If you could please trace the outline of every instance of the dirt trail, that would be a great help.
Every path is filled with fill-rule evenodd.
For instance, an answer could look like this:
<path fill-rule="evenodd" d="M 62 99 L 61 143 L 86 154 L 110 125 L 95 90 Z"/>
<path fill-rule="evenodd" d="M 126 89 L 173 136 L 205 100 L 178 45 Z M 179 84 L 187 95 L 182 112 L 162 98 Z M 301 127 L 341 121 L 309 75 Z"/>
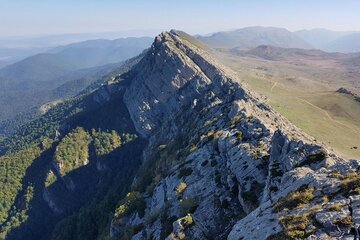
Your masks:
<path fill-rule="evenodd" d="M 276 86 L 278 82 L 275 82 L 272 87 L 271 89 L 271 93 L 275 87 Z"/>
<path fill-rule="evenodd" d="M 329 113 L 325 110 L 319 107 L 304 99 L 297 97 L 295 98 L 317 109 L 325 113 L 325 114 L 329 119 L 330 120 L 349 129 L 355 133 L 358 134 L 360 134 L 360 131 L 352 128 L 343 123 L 336 120 L 331 117 Z"/>

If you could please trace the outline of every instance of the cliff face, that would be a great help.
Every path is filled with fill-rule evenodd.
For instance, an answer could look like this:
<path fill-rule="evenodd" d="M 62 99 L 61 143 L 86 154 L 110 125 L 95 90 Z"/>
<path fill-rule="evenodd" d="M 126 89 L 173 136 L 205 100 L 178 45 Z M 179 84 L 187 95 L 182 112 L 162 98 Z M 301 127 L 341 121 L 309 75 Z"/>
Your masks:
<path fill-rule="evenodd" d="M 137 132 L 149 141 L 143 153 L 143 163 L 132 185 L 132 192 L 121 202 L 115 213 L 110 230 L 112 238 L 121 239 L 128 237 L 135 239 L 294 239 L 302 238 L 319 239 L 339 237 L 353 239 L 358 233 L 359 215 L 359 196 L 360 176 L 358 172 L 360 161 L 354 160 L 346 161 L 337 157 L 270 108 L 260 96 L 246 88 L 231 71 L 223 67 L 192 39 L 184 33 L 172 31 L 159 35 L 145 56 L 126 76 L 129 80 L 123 99 Z"/>

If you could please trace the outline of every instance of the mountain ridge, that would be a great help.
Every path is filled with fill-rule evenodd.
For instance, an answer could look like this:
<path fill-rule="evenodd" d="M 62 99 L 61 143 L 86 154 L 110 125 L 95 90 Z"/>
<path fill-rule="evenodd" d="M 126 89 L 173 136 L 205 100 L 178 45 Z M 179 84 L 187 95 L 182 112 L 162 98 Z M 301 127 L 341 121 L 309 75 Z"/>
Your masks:
<path fill-rule="evenodd" d="M 166 236 L 156 230 L 161 228 L 161 224 L 155 220 L 152 224 L 147 224 L 146 219 L 154 214 L 158 211 L 168 211 L 165 216 L 178 215 L 177 206 L 176 195 L 180 195 L 183 201 L 191 201 L 190 205 L 196 209 L 191 212 L 176 221 L 172 222 L 172 231 L 167 239 L 181 239 L 185 236 L 190 236 L 191 238 L 204 239 L 211 237 L 222 239 L 227 236 L 223 234 L 230 233 L 228 239 L 264 239 L 280 232 L 282 228 L 280 223 L 269 222 L 269 219 L 273 219 L 273 214 L 269 202 L 273 201 L 272 198 L 279 200 L 281 195 L 283 196 L 290 191 L 287 189 L 284 193 L 274 194 L 281 189 L 286 190 L 277 185 L 281 182 L 272 171 L 284 171 L 284 174 L 289 173 L 294 169 L 294 177 L 299 174 L 300 182 L 304 183 L 304 180 L 310 184 L 320 184 L 311 182 L 310 178 L 303 179 L 305 176 L 296 172 L 298 166 L 309 165 L 309 159 L 319 159 L 315 161 L 324 161 L 328 164 L 332 165 L 331 161 L 340 161 L 340 165 L 344 163 L 332 153 L 330 153 L 312 139 L 308 137 L 286 120 L 282 118 L 261 103 L 257 102 L 256 97 L 251 96 L 251 93 L 246 91 L 242 88 L 236 90 L 238 85 L 231 81 L 233 80 L 228 80 L 222 69 L 216 68 L 207 61 L 209 59 L 199 56 L 199 50 L 195 46 L 188 43 L 179 37 L 179 33 L 173 31 L 169 33 L 164 33 L 157 38 L 152 48 L 152 52 L 148 53 L 151 56 L 169 56 L 172 60 L 165 58 L 166 63 L 177 60 L 181 62 L 188 60 L 185 69 L 180 69 L 179 73 L 189 73 L 187 67 L 192 66 L 193 71 L 188 78 L 193 79 L 183 85 L 174 85 L 178 87 L 186 86 L 188 93 L 190 88 L 188 84 L 191 86 L 191 81 L 195 81 L 195 85 L 199 87 L 196 92 L 202 92 L 202 88 L 206 89 L 207 83 L 212 91 L 203 91 L 209 93 L 209 95 L 205 95 L 205 99 L 201 99 L 201 104 L 198 109 L 207 109 L 207 104 L 210 104 L 209 108 L 214 110 L 212 117 L 218 104 L 221 105 L 233 104 L 229 113 L 230 116 L 235 116 L 238 114 L 245 118 L 250 116 L 256 119 L 254 123 L 263 124 L 265 129 L 270 129 L 270 134 L 260 138 L 263 145 L 268 146 L 265 142 L 270 141 L 271 148 L 270 155 L 263 155 L 262 150 L 258 150 L 261 158 L 270 160 L 270 172 L 266 182 L 263 195 L 258 193 L 259 189 L 252 190 L 255 183 L 261 185 L 262 180 L 260 176 L 263 174 L 261 168 L 258 170 L 253 169 L 258 177 L 252 176 L 257 180 L 245 180 L 249 175 L 241 176 L 241 173 L 235 173 L 242 168 L 236 164 L 236 160 L 248 162 L 247 161 L 234 158 L 234 154 L 238 153 L 244 157 L 244 149 L 240 150 L 231 150 L 226 147 L 232 146 L 234 140 L 232 137 L 231 130 L 221 124 L 221 119 L 207 120 L 213 123 L 208 126 L 211 130 L 208 130 L 195 127 L 194 133 L 204 134 L 200 137 L 192 136 L 184 144 L 191 142 L 195 139 L 203 139 L 199 142 L 195 143 L 194 150 L 179 164 L 172 167 L 169 174 L 155 185 L 153 196 L 144 194 L 145 203 L 150 204 L 145 210 L 145 216 L 140 216 L 138 212 L 134 211 L 129 215 L 115 214 L 115 218 L 111 230 L 112 237 L 122 236 L 124 229 L 131 227 L 135 228 L 139 225 L 142 225 L 140 232 L 134 235 L 133 238 L 138 239 L 146 239 L 147 234 L 154 236 Z M 145 128 L 143 135 L 154 135 L 150 141 L 151 145 L 150 150 L 157 146 L 161 146 L 161 142 L 168 142 L 170 139 L 163 138 L 161 134 L 166 133 L 174 139 L 174 132 L 178 132 L 184 134 L 186 140 L 186 132 L 182 133 L 181 129 L 187 129 L 188 127 L 185 119 L 190 118 L 194 118 L 196 122 L 203 122 L 200 117 L 196 117 L 186 111 L 181 111 L 181 116 L 176 114 L 177 111 L 167 111 L 166 114 L 171 123 L 165 122 L 160 122 L 158 126 L 162 126 L 161 130 L 153 132 L 151 122 L 154 116 L 145 114 L 146 110 L 152 110 L 156 112 L 150 101 L 144 102 L 144 107 L 139 107 L 140 113 L 133 120 L 138 118 L 145 120 L 141 123 Z M 241 208 L 236 203 L 233 198 L 226 193 L 222 191 L 212 184 L 212 181 L 206 177 L 212 176 L 212 170 L 205 170 L 206 166 L 207 154 L 216 156 L 220 153 L 220 157 L 213 160 L 219 164 L 225 169 L 216 168 L 215 175 L 217 175 L 214 182 L 221 183 L 224 172 L 227 172 L 227 176 L 234 174 L 238 183 L 242 183 L 238 188 L 240 192 L 239 196 Z M 240 210 L 242 208 L 248 216 L 238 222 L 229 233 L 228 230 L 227 224 L 233 225 L 232 216 L 228 211 L 228 218 L 221 218 L 221 225 L 216 212 L 218 207 L 212 207 L 211 203 L 213 196 L 208 194 L 213 192 L 220 192 L 219 196 L 226 196 L 228 207 L 235 213 L 242 215 Z M 256 208 L 249 200 L 246 194 L 253 191 L 257 199 L 262 196 L 259 201 L 263 204 L 264 209 L 259 212 L 266 212 L 266 218 L 260 218 L 264 223 L 257 222 L 250 213 Z M 223 95 L 228 90 L 228 95 L 232 96 L 236 96 L 245 101 L 245 102 L 240 101 L 238 102 L 234 99 L 223 97 Z M 213 189 L 203 192 L 196 183 L 203 183 L 206 188 Z M 182 83 L 183 77 L 176 76 L 176 72 L 172 79 L 176 80 L 176 83 Z M 254 232 L 254 226 L 261 224 L 263 231 Z M 286 185 L 292 191 L 299 187 L 298 182 L 292 186 Z M 223 230 L 221 234 L 211 227 L 214 224 Z M 185 109 L 196 109 L 197 101 L 195 101 L 190 105 L 193 107 L 185 107 Z M 233 166 L 228 169 L 222 161 L 229 161 Z M 204 215 L 208 216 L 211 215 L 215 222 L 212 222 L 208 219 L 204 219 Z M 320 167 L 310 167 L 315 174 Z M 229 157 L 225 157 L 221 154 L 227 155 L 229 151 L 232 152 Z M 249 219 L 253 219 L 251 223 L 243 223 Z M 211 98 L 211 95 L 217 100 L 212 103 Z M 275 121 L 280 126 L 271 126 Z M 289 234 L 285 224 L 285 233 L 280 234 Z M 135 186 L 141 182 L 141 180 L 137 179 Z M 250 129 L 245 134 L 248 139 Z M 174 56 L 170 53 L 176 53 L 181 56 Z M 220 198 L 221 205 L 226 201 Z M 166 99 L 167 103 L 171 104 L 171 100 Z M 280 169 L 276 167 L 278 163 L 281 165 Z M 211 83 L 206 81 L 210 79 L 214 80 Z M 183 64 L 175 64 L 175 66 L 183 66 Z M 174 97 L 174 92 L 168 95 Z M 185 172 L 185 168 L 190 173 L 180 173 Z M 208 204 L 204 204 L 198 201 L 200 200 Z M 200 226 L 207 226 L 206 230 Z M 161 60 L 157 63 L 162 66 Z M 213 138 L 216 143 L 211 143 Z M 144 165 L 148 166 L 145 159 Z M 245 126 L 248 124 L 241 121 Z M 268 118 L 272 119 L 266 123 Z M 200 65 L 193 66 L 194 63 Z M 186 74 L 181 76 L 186 78 Z M 217 86 L 221 84 L 221 89 Z M 272 138 L 267 140 L 267 136 Z M 167 147 L 165 143 L 165 152 Z M 255 156 L 250 154 L 251 158 Z M 205 68 L 205 72 L 201 71 Z M 268 148 L 263 146 L 265 150 Z M 175 173 L 179 173 L 177 177 Z M 244 226 L 246 230 L 243 232 Z M 169 146 L 170 150 L 173 147 Z M 132 110 L 129 111 L 131 115 Z M 300 152 L 298 148 L 302 149 Z M 277 189 L 275 191 L 270 189 Z M 155 46 L 161 46 L 158 48 Z M 156 58 L 153 60 L 156 62 Z M 165 194 L 165 200 L 163 198 Z M 249 227 L 247 224 L 251 224 Z"/>
<path fill-rule="evenodd" d="M 16 198 L 24 198 L 25 190 L 32 186 L 36 189 L 33 202 L 44 205 L 43 213 L 50 212 L 48 222 L 54 221 L 56 226 L 46 232 L 37 223 L 36 214 L 31 215 L 20 227 L 10 230 L 9 239 L 15 239 L 30 233 L 36 233 L 48 239 L 96 239 L 105 237 L 113 239 L 234 239 L 294 239 L 306 237 L 336 237 L 335 226 L 345 238 L 357 235 L 349 230 L 360 223 L 356 213 L 359 209 L 359 195 L 356 189 L 359 185 L 359 160 L 346 161 L 338 157 L 323 144 L 306 134 L 268 106 L 263 97 L 248 89 L 235 73 L 223 66 L 194 39 L 185 33 L 173 30 L 156 37 L 151 47 L 138 62 L 123 73 L 95 90 L 52 108 L 38 120 L 20 130 L 9 143 L 5 140 L 9 147 L 23 148 L 32 144 L 45 151 L 46 164 L 39 164 L 45 182 L 25 184 Z M 10 211 L 32 212 L 35 206 L 30 201 L 30 211 L 18 204 Z M 110 144 L 102 146 L 99 139 L 107 139 Z M 43 127 L 33 133 L 28 131 L 39 125 Z M 123 139 L 119 147 L 119 136 Z"/>
<path fill-rule="evenodd" d="M 215 33 L 207 37 L 197 37 L 197 39 L 213 47 L 220 48 L 233 48 L 237 47 L 242 48 L 251 48 L 256 47 L 259 45 L 272 45 L 280 47 L 298 48 L 302 48 L 306 49 L 313 48 L 311 45 L 304 40 L 293 33 L 284 28 L 268 27 L 251 27 L 243 28 L 236 30 L 232 31 L 222 32 Z"/>

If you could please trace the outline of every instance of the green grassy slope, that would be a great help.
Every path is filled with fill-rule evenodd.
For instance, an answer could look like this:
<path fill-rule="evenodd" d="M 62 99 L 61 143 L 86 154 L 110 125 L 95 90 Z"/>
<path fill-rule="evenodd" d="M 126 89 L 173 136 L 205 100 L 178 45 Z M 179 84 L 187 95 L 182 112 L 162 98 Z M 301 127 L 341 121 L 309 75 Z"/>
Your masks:
<path fill-rule="evenodd" d="M 215 54 L 223 63 L 233 69 L 248 86 L 261 94 L 267 96 L 271 106 L 286 117 L 297 126 L 301 128 L 306 132 L 333 149 L 337 154 L 346 158 L 360 158 L 360 103 L 348 97 L 334 92 L 338 87 L 345 85 L 351 87 L 351 83 L 347 82 L 342 78 L 337 81 L 338 73 L 332 74 L 332 69 L 323 62 L 317 64 L 324 64 L 323 67 L 307 65 L 303 66 L 277 61 L 269 61 L 250 58 L 245 58 L 224 52 Z"/>

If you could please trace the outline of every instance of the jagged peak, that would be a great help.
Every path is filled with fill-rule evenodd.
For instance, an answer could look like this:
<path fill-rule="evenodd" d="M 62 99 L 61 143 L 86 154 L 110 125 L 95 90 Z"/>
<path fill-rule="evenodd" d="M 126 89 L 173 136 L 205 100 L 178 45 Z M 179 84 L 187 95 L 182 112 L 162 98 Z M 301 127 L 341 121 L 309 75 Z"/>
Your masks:
<path fill-rule="evenodd" d="M 144 136 L 148 136 L 164 123 L 164 115 L 175 117 L 175 113 L 180 111 L 183 107 L 191 105 L 193 101 L 204 98 L 205 94 L 210 92 L 220 99 L 227 99 L 227 101 L 234 101 L 238 108 L 244 109 L 248 114 L 260 119 L 265 124 L 267 128 L 273 131 L 280 129 L 291 138 L 302 139 L 306 142 L 315 142 L 313 138 L 304 133 L 279 114 L 266 105 L 264 98 L 248 88 L 233 71 L 227 68 L 217 61 L 206 48 L 202 48 L 195 39 L 183 32 L 176 30 L 172 30 L 168 32 L 163 32 L 157 36 L 148 53 L 136 67 L 136 73 L 131 85 L 125 94 L 124 100 L 128 107 L 131 116 L 139 133 Z"/>
<path fill-rule="evenodd" d="M 213 57 L 211 53 L 212 50 L 202 43 L 185 32 L 178 30 L 171 29 L 173 30 L 163 32 L 156 37 L 154 42 L 148 55 L 154 56 L 158 54 L 162 51 L 170 52 L 176 55 L 181 55 L 181 58 L 187 60 L 187 64 L 193 65 L 194 68 L 199 68 L 200 72 L 205 73 L 200 65 L 206 64 L 208 69 L 210 68 L 214 71 L 224 79 L 229 80 L 233 80 L 241 83 L 243 88 L 246 88 L 246 92 L 250 92 L 245 84 L 237 76 L 235 72 L 218 62 L 218 60 Z M 257 95 L 256 98 L 260 98 Z M 195 61 L 197 59 L 200 61 Z"/>

